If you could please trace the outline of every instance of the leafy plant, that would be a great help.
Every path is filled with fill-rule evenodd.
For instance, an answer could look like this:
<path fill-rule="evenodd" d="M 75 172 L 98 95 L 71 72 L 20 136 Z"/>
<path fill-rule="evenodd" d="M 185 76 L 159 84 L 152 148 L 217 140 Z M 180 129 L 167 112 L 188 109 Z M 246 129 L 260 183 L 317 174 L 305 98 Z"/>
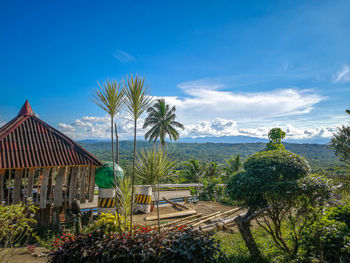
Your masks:
<path fill-rule="evenodd" d="M 184 230 L 180 227 L 177 229 L 166 231 L 160 233 L 148 227 L 136 227 L 132 236 L 130 232 L 119 235 L 104 235 L 99 232 L 83 235 L 63 235 L 55 241 L 57 249 L 50 255 L 50 262 L 54 263 L 59 262 L 64 262 L 68 263 L 73 262 L 82 262 L 86 263 L 93 262 L 166 262 L 221 262 L 225 259 L 220 250 L 219 244 L 210 234 L 191 230 Z"/>
<path fill-rule="evenodd" d="M 339 156 L 343 162 L 344 162 L 348 165 L 350 165 L 350 126 L 346 126 L 344 125 L 341 127 L 339 127 L 337 132 L 333 134 L 333 137 L 330 142 L 331 148 L 334 150 L 335 154 Z"/>
<path fill-rule="evenodd" d="M 32 225 L 36 223 L 36 221 L 33 217 L 37 209 L 33 204 L 26 205 L 20 202 L 20 204 L 4 206 L 0 206 L 0 243 L 2 247 L 8 248 L 12 248 L 19 244 L 23 245 L 32 237 L 33 231 Z"/>
<path fill-rule="evenodd" d="M 133 207 L 134 203 L 133 197 L 134 197 L 135 174 L 136 152 L 136 142 L 137 122 L 139 118 L 149 106 L 151 103 L 152 99 L 150 95 L 150 90 L 144 86 L 145 79 L 136 75 L 134 78 L 132 75 L 129 77 L 127 76 L 123 83 L 123 91 L 125 95 L 125 103 L 127 110 L 133 119 L 134 125 L 134 140 L 133 155 L 132 176 L 131 174 L 132 182 L 132 197 L 130 207 Z M 130 227 L 132 232 L 133 217 L 133 213 L 130 213 Z"/>
<path fill-rule="evenodd" d="M 111 81 L 107 80 L 102 87 L 100 83 L 98 83 L 99 87 L 95 92 L 94 97 L 93 95 L 92 101 L 98 106 L 108 113 L 111 119 L 111 143 L 112 161 L 113 165 L 114 183 L 116 190 L 116 197 L 117 195 L 117 185 L 116 187 L 117 179 L 117 175 L 115 170 L 114 157 L 113 127 L 114 119 L 115 115 L 120 111 L 123 105 L 124 99 L 124 90 L 120 88 L 120 84 L 115 81 L 109 82 Z M 119 211 L 117 211 L 117 215 L 119 215 Z"/>
<path fill-rule="evenodd" d="M 301 247 L 299 255 L 304 261 L 309 262 L 316 259 L 322 262 L 333 262 L 335 263 L 350 262 L 350 228 L 343 222 L 332 219 L 328 215 L 322 216 L 312 224 L 304 230 L 300 244 Z"/>
<path fill-rule="evenodd" d="M 119 215 L 119 221 L 117 215 L 109 213 L 102 213 L 97 220 L 84 231 L 86 233 L 92 232 L 99 231 L 106 234 L 118 233 L 122 233 L 130 230 L 127 217 L 122 216 L 124 215 Z M 120 227 L 119 225 L 120 222 Z"/>
<path fill-rule="evenodd" d="M 155 148 L 145 151 L 141 151 L 140 155 L 138 155 L 138 161 L 135 167 L 135 173 L 138 177 L 142 179 L 144 184 L 151 185 L 153 193 L 154 193 L 157 205 L 158 228 L 160 232 L 159 206 L 159 186 L 157 190 L 156 186 L 159 185 L 159 181 L 163 178 L 169 175 L 173 168 L 175 163 L 164 150 L 163 148 Z"/>

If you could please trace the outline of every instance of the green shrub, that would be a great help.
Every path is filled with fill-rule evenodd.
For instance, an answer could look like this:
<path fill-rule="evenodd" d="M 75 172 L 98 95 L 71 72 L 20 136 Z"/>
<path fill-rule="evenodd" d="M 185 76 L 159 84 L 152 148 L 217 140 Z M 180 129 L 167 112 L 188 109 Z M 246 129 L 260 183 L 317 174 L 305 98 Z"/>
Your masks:
<path fill-rule="evenodd" d="M 120 232 L 120 231 L 125 232 L 130 230 L 130 225 L 128 220 L 123 215 L 119 215 L 119 220 L 121 225 L 119 229 L 119 227 L 117 214 L 106 213 L 102 213 L 96 221 L 91 225 L 84 230 L 86 233 L 99 231 L 105 234 L 110 234 Z"/>
<path fill-rule="evenodd" d="M 331 219 L 345 223 L 350 229 L 350 204 L 346 204 L 348 205 L 340 205 L 336 207 L 332 208 L 327 211 L 327 215 L 329 219 Z"/>
<path fill-rule="evenodd" d="M 349 249 L 350 241 L 350 229 L 345 223 L 338 221 L 330 219 L 326 216 L 322 216 L 320 219 L 304 230 L 300 244 L 300 251 L 299 255 L 304 262 L 310 262 L 313 260 L 318 260 L 322 262 L 331 262 L 333 263 L 350 262 L 350 247 Z"/>
<path fill-rule="evenodd" d="M 50 254 L 50 262 L 54 263 L 63 262 L 69 263 L 72 262 L 82 262 L 86 263 L 98 262 L 102 263 L 107 262 L 169 262 L 223 262 L 225 259 L 220 250 L 219 243 L 208 234 L 192 230 L 184 230 L 180 228 L 159 233 L 159 232 L 146 227 L 138 227 L 133 230 L 134 234 L 127 233 L 118 235 L 114 234 L 106 235 L 100 232 L 82 235 L 63 235 L 55 241 L 56 250 Z"/>
<path fill-rule="evenodd" d="M 19 244 L 25 244 L 32 235 L 33 230 L 32 227 L 36 222 L 36 221 L 33 217 L 37 209 L 34 205 L 25 205 L 22 203 L 19 204 L 6 206 L 0 206 L 0 244 L 4 247 L 13 247 Z"/>

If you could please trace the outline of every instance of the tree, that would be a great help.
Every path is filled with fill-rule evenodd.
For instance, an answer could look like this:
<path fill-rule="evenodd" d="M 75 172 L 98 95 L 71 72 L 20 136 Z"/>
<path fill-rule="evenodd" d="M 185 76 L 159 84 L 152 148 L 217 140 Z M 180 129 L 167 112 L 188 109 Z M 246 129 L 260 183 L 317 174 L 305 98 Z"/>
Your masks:
<path fill-rule="evenodd" d="M 194 183 L 200 183 L 202 177 L 204 172 L 204 167 L 202 164 L 201 165 L 197 159 L 191 159 L 184 163 L 183 175 L 189 182 Z"/>
<path fill-rule="evenodd" d="M 350 126 L 346 126 L 344 125 L 341 127 L 339 127 L 337 132 L 333 134 L 333 137 L 330 142 L 330 145 L 333 149 L 336 155 L 340 157 L 342 161 L 349 165 L 350 165 Z"/>
<path fill-rule="evenodd" d="M 157 208 L 158 228 L 160 232 L 159 204 L 159 186 L 156 192 L 156 185 L 158 185 L 160 180 L 165 177 L 169 175 L 172 169 L 174 168 L 175 162 L 171 160 L 169 156 L 163 148 L 154 148 L 146 151 L 141 151 L 141 153 L 138 157 L 138 161 L 135 167 L 135 173 L 139 178 L 143 179 L 143 183 L 151 185 L 157 204 Z"/>
<path fill-rule="evenodd" d="M 244 162 L 244 170 L 238 173 L 229 180 L 227 187 L 228 195 L 242 206 L 248 208 L 247 214 L 237 217 L 236 222 L 240 232 L 252 256 L 259 258 L 261 254 L 256 244 L 250 229 L 250 221 L 256 217 L 257 222 L 272 238 L 276 247 L 291 256 L 297 253 L 301 232 L 307 224 L 311 216 L 311 209 L 323 206 L 325 202 L 331 198 L 333 189 L 330 183 L 325 177 L 313 176 L 309 176 L 310 168 L 307 162 L 303 157 L 285 150 L 272 150 L 255 153 Z M 291 228 L 290 235 L 292 240 L 291 244 L 287 242 L 282 230 L 283 224 L 286 220 Z"/>
<path fill-rule="evenodd" d="M 165 143 L 165 138 L 168 134 L 170 141 L 175 140 L 175 141 L 179 139 L 179 134 L 175 128 L 179 128 L 184 129 L 184 125 L 176 121 L 175 122 L 176 115 L 175 113 L 176 109 L 174 105 L 171 109 L 168 104 L 166 104 L 164 99 L 157 99 L 153 106 L 147 109 L 148 115 L 144 123 L 143 128 L 152 127 L 145 135 L 145 139 L 151 141 L 155 142 L 159 139 L 162 146 L 164 147 Z"/>
<path fill-rule="evenodd" d="M 230 159 L 226 160 L 226 173 L 227 175 L 231 175 L 240 170 L 242 166 L 242 162 L 239 154 L 235 156 L 233 154 Z"/>
<path fill-rule="evenodd" d="M 286 135 L 286 133 L 279 128 L 274 128 L 270 130 L 268 134 L 269 141 L 270 142 L 266 144 L 266 149 L 269 150 L 274 150 L 278 149 L 283 150 L 285 149 L 282 143 L 282 139 L 284 139 Z"/>
<path fill-rule="evenodd" d="M 113 128 L 114 118 L 121 109 L 123 105 L 124 95 L 124 91 L 120 88 L 120 84 L 115 81 L 110 82 L 108 79 L 102 86 L 98 82 L 99 89 L 95 90 L 95 94 L 93 96 L 91 100 L 97 105 L 101 108 L 108 113 L 111 119 L 111 147 L 113 167 L 113 172 L 114 176 L 116 193 L 115 196 L 117 202 L 117 174 L 116 176 L 114 161 L 115 161 L 114 154 Z M 119 219 L 119 215 L 118 206 L 116 205 L 117 208 L 118 222 L 120 226 Z"/>
<path fill-rule="evenodd" d="M 350 114 L 350 110 L 349 111 L 348 109 L 344 111 L 348 114 Z"/>
<path fill-rule="evenodd" d="M 212 178 L 215 177 L 220 177 L 220 169 L 217 163 L 215 162 L 210 162 L 207 166 L 205 170 L 205 176 L 208 177 Z"/>
<path fill-rule="evenodd" d="M 136 149 L 136 141 L 137 125 L 137 121 L 139 118 L 145 111 L 149 106 L 151 102 L 150 90 L 144 86 L 145 79 L 136 75 L 134 78 L 132 75 L 129 77 L 127 76 L 123 83 L 123 90 L 125 94 L 125 102 L 127 110 L 133 118 L 134 124 L 134 145 L 133 154 L 132 177 L 132 197 L 134 197 L 135 173 Z M 130 213 L 130 228 L 132 233 L 133 213 Z M 131 207 L 133 206 L 134 198 L 131 198 Z"/>

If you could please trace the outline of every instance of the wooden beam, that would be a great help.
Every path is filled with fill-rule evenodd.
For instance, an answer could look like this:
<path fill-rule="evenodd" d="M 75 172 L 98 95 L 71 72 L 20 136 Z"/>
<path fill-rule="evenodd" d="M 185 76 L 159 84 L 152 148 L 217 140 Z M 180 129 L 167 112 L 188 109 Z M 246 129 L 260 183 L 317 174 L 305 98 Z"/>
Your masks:
<path fill-rule="evenodd" d="M 88 192 L 89 198 L 89 202 L 93 202 L 94 198 L 95 181 L 95 167 L 91 166 L 90 169 L 89 187 Z"/>
<path fill-rule="evenodd" d="M 22 177 L 24 170 L 22 169 L 17 169 L 15 170 L 14 185 L 13 194 L 12 198 L 13 204 L 18 204 L 20 202 L 21 192 Z"/>
<path fill-rule="evenodd" d="M 197 212 L 194 210 L 185 210 L 187 211 L 183 211 L 171 213 L 160 215 L 160 219 L 164 219 L 180 217 L 196 214 Z M 148 221 L 157 220 L 158 217 L 156 216 L 148 216 L 150 217 L 146 217 L 145 220 Z"/>
<path fill-rule="evenodd" d="M 0 172 L 0 201 L 1 205 L 4 200 L 4 181 L 5 173 L 5 169 L 1 169 Z"/>
<path fill-rule="evenodd" d="M 79 171 L 79 167 L 73 167 L 71 170 L 71 172 L 69 184 L 69 203 L 71 203 L 76 197 L 76 184 Z"/>
<path fill-rule="evenodd" d="M 186 210 L 190 210 L 190 208 L 186 206 L 179 203 L 172 202 L 172 201 L 164 197 L 163 196 L 163 200 L 164 200 L 172 205 L 176 207 L 182 208 Z"/>
<path fill-rule="evenodd" d="M 85 167 L 81 169 L 80 186 L 80 203 L 85 203 L 86 201 L 86 179 L 88 170 L 86 169 L 89 167 Z"/>
<path fill-rule="evenodd" d="M 27 191 L 27 197 L 33 197 L 33 187 L 34 183 L 35 169 L 30 169 L 28 174 Z"/>
<path fill-rule="evenodd" d="M 40 190 L 40 202 L 39 207 L 42 209 L 46 208 L 47 198 L 48 183 L 50 174 L 50 168 L 45 168 L 43 172 L 43 175 Z"/>
<path fill-rule="evenodd" d="M 54 195 L 53 206 L 56 207 L 61 207 L 62 205 L 63 200 L 62 199 L 62 188 L 64 176 L 66 171 L 66 167 L 60 167 L 58 171 L 58 173 L 56 177 L 56 180 L 54 188 Z"/>

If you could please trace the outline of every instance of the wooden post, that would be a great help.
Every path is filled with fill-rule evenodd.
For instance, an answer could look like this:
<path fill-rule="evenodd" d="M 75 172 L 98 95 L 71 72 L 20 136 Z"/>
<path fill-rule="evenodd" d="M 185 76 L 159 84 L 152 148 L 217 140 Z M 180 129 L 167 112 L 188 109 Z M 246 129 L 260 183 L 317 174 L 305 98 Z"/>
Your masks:
<path fill-rule="evenodd" d="M 4 181 L 5 173 L 5 169 L 1 169 L 0 172 L 0 203 L 1 205 L 4 200 Z"/>
<path fill-rule="evenodd" d="M 79 167 L 73 167 L 71 171 L 70 181 L 69 184 L 69 203 L 71 204 L 76 197 L 76 184 L 79 171 Z"/>
<path fill-rule="evenodd" d="M 33 197 L 33 187 L 34 181 L 35 169 L 30 169 L 28 175 L 27 192 L 27 197 Z"/>
<path fill-rule="evenodd" d="M 13 198 L 13 204 L 17 204 L 19 203 L 21 199 L 20 200 L 21 195 L 21 191 L 22 175 L 24 170 L 22 169 L 17 169 L 15 170 L 14 185 L 12 200 Z"/>
<path fill-rule="evenodd" d="M 95 181 L 95 167 L 91 166 L 93 167 L 90 167 L 90 173 L 89 188 L 88 193 L 89 191 L 89 202 L 93 202 L 94 198 Z"/>
<path fill-rule="evenodd" d="M 40 189 L 40 203 L 39 207 L 42 209 L 46 208 L 47 195 L 48 185 L 49 177 L 51 168 L 45 168 L 43 174 L 43 176 Z"/>
<path fill-rule="evenodd" d="M 53 206 L 56 207 L 61 207 L 62 205 L 62 188 L 64 176 L 66 169 L 66 167 L 60 167 L 58 171 L 54 188 L 54 197 Z"/>
<path fill-rule="evenodd" d="M 80 181 L 81 181 L 80 186 L 80 203 L 85 203 L 86 201 L 86 178 L 87 174 L 88 170 L 87 172 L 87 167 L 83 167 L 81 170 L 81 174 Z"/>

